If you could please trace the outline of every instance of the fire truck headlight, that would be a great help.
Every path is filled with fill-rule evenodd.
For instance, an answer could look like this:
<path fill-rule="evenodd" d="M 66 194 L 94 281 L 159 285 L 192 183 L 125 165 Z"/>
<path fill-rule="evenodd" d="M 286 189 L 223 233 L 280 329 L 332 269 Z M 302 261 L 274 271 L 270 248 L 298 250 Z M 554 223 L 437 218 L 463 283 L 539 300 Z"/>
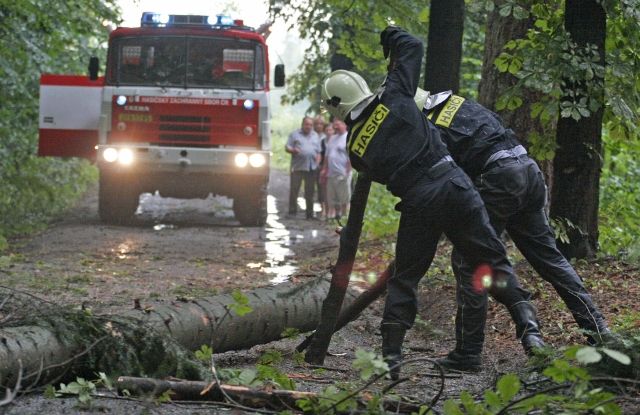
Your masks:
<path fill-rule="evenodd" d="M 118 162 L 124 165 L 131 165 L 134 159 L 134 155 L 132 150 L 127 148 L 123 148 L 119 150 L 118 155 Z"/>
<path fill-rule="evenodd" d="M 264 166 L 266 162 L 265 156 L 263 154 L 255 153 L 256 154 L 251 154 L 249 157 L 249 163 L 252 167 L 257 168 Z"/>
<path fill-rule="evenodd" d="M 249 162 L 249 157 L 244 153 L 237 153 L 235 157 L 235 163 L 238 167 L 242 168 L 246 167 Z"/>
<path fill-rule="evenodd" d="M 126 105 L 127 101 L 127 97 L 123 95 L 119 95 L 116 99 L 116 103 L 118 106 L 122 106 Z"/>
<path fill-rule="evenodd" d="M 248 99 L 243 102 L 243 107 L 247 110 L 252 110 L 254 107 L 254 101 Z"/>
<path fill-rule="evenodd" d="M 105 161 L 111 163 L 115 162 L 118 158 L 118 153 L 117 149 L 113 148 L 107 148 L 103 151 L 102 155 Z"/>

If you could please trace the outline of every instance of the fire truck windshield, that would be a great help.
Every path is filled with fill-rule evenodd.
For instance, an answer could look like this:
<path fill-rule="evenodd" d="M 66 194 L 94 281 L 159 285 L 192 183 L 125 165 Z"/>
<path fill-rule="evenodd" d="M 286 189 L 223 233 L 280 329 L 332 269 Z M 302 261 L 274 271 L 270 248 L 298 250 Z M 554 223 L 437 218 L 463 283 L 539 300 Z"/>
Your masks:
<path fill-rule="evenodd" d="M 255 41 L 214 37 L 178 36 L 141 36 L 114 39 L 110 49 L 110 65 L 116 65 L 108 71 L 110 84 L 123 85 L 209 88 L 249 89 L 256 90 L 264 89 L 266 81 L 263 47 Z"/>

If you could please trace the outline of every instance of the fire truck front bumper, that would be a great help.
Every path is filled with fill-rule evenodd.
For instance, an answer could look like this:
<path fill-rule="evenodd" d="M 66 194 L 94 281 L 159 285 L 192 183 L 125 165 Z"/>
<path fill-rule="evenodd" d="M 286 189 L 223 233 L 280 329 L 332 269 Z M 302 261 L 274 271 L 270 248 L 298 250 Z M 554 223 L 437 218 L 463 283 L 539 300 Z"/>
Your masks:
<path fill-rule="evenodd" d="M 121 145 L 98 145 L 98 164 L 101 169 L 116 170 L 122 172 L 128 171 L 150 174 L 156 173 L 197 174 L 202 173 L 209 174 L 269 176 L 270 152 L 248 148 L 202 148 L 180 147 L 164 147 L 132 145 Z"/>

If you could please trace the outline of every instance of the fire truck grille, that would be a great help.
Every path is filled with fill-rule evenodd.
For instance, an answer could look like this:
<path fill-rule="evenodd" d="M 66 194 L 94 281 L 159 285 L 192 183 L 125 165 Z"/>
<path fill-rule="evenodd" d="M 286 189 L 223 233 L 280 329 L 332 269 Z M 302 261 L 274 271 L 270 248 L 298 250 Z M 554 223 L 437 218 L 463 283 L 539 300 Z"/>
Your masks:
<path fill-rule="evenodd" d="M 194 116 L 172 115 L 160 115 L 160 122 L 173 122 L 196 123 L 211 123 L 211 118 L 207 116 Z"/>
<path fill-rule="evenodd" d="M 211 117 L 205 116 L 164 115 L 160 115 L 160 124 L 158 128 L 160 132 L 166 132 L 159 135 L 160 140 L 167 141 L 190 142 L 208 142 L 211 129 Z"/>
<path fill-rule="evenodd" d="M 159 138 L 162 140 L 173 141 L 179 141 L 200 142 L 205 142 L 209 141 L 208 135 L 204 135 L 182 134 L 160 134 Z"/>

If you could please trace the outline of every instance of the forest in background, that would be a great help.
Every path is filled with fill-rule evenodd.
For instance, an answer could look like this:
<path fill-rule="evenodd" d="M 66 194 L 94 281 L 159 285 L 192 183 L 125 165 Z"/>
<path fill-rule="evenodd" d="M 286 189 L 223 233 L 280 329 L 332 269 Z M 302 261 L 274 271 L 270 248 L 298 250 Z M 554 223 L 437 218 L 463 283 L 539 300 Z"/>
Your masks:
<path fill-rule="evenodd" d="M 592 168 L 597 170 L 598 187 L 587 192 L 595 204 L 598 222 L 583 225 L 578 211 L 576 219 L 556 214 L 552 197 L 551 213 L 559 240 L 565 242 L 576 236 L 594 233 L 601 254 L 640 256 L 640 237 L 631 230 L 640 228 L 640 148 L 638 116 L 640 105 L 640 56 L 640 3 L 636 0 L 594 2 L 606 9 L 606 34 L 603 51 L 590 44 L 582 46 L 573 41 L 565 26 L 565 8 L 572 2 L 524 0 L 476 0 L 422 3 L 408 0 L 390 3 L 356 0 L 346 3 L 335 0 L 291 1 L 269 1 L 273 19 L 283 19 L 309 43 L 302 66 L 290 76 L 285 103 L 295 103 L 308 98 L 311 113 L 317 112 L 318 84 L 332 69 L 345 67 L 361 72 L 373 87 L 384 78 L 386 64 L 378 44 L 378 33 L 388 24 L 398 24 L 423 39 L 427 45 L 456 41 L 445 31 L 454 26 L 461 34 L 458 72 L 449 69 L 447 58 L 433 55 L 431 67 L 445 66 L 460 94 L 476 99 L 498 112 L 528 146 L 529 151 L 545 169 L 548 183 L 553 186 L 553 164 L 559 149 L 558 125 L 565 118 L 577 123 L 598 115 L 601 119 L 601 149 L 585 146 Z M 45 7 L 45 1 L 21 0 L 0 6 L 0 99 L 0 137 L 0 247 L 7 247 L 6 238 L 39 229 L 52 217 L 63 212 L 96 178 L 97 172 L 87 161 L 37 158 L 37 121 L 39 76 L 43 73 L 86 73 L 89 56 L 98 56 L 104 64 L 107 34 L 118 23 L 120 12 L 115 1 L 85 0 L 59 3 L 57 7 Z M 383 200 L 367 213 L 367 232 L 373 236 L 393 233 L 398 221 L 392 207 L 396 201 L 375 185 L 373 197 Z M 281 114 L 274 114 L 274 153 L 278 153 L 291 125 L 297 126 L 299 119 L 287 121 L 286 106 Z M 503 40 L 491 41 L 486 34 L 503 34 Z M 424 79 L 425 87 L 439 88 L 429 84 L 435 77 Z M 443 53 L 433 46 L 431 53 Z M 443 46 L 454 49 L 449 42 Z"/>
<path fill-rule="evenodd" d="M 436 92 L 449 89 L 476 100 L 500 114 L 507 125 L 515 131 L 544 170 L 551 195 L 551 217 L 560 243 L 569 246 L 575 244 L 577 248 L 567 250 L 571 257 L 592 257 L 597 250 L 606 255 L 626 254 L 636 259 L 640 253 L 639 237 L 632 230 L 640 227 L 640 187 L 638 183 L 640 164 L 634 161 L 640 149 L 638 118 L 640 103 L 639 54 L 640 3 L 634 0 L 581 2 L 569 1 L 503 0 L 432 1 L 426 4 L 407 0 L 392 3 L 355 0 L 347 3 L 329 0 L 283 2 L 271 0 L 271 13 L 297 27 L 310 44 L 300 70 L 290 78 L 288 102 L 297 102 L 308 97 L 313 104 L 309 112 L 318 112 L 319 82 L 333 69 L 350 69 L 362 73 L 373 89 L 383 80 L 386 67 L 378 41 L 379 30 L 389 24 L 399 25 L 423 39 L 426 46 L 424 88 Z M 373 235 L 392 234 L 398 223 L 392 208 L 396 201 L 374 185 L 374 197 L 385 202 L 376 204 L 367 214 L 367 229 Z M 594 37 L 598 25 L 603 27 L 599 38 Z"/>
<path fill-rule="evenodd" d="M 97 181 L 97 170 L 87 161 L 75 159 L 37 158 L 38 112 L 39 82 L 41 73 L 86 73 L 90 56 L 98 56 L 104 63 L 106 55 L 106 45 L 108 33 L 119 21 L 120 12 L 115 0 L 87 0 L 65 1 L 17 0 L 12 2 L 3 2 L 0 6 L 0 108 L 0 250 L 7 247 L 7 237 L 24 234 L 41 228 L 54 216 L 61 213 L 81 195 L 89 184 Z"/>

